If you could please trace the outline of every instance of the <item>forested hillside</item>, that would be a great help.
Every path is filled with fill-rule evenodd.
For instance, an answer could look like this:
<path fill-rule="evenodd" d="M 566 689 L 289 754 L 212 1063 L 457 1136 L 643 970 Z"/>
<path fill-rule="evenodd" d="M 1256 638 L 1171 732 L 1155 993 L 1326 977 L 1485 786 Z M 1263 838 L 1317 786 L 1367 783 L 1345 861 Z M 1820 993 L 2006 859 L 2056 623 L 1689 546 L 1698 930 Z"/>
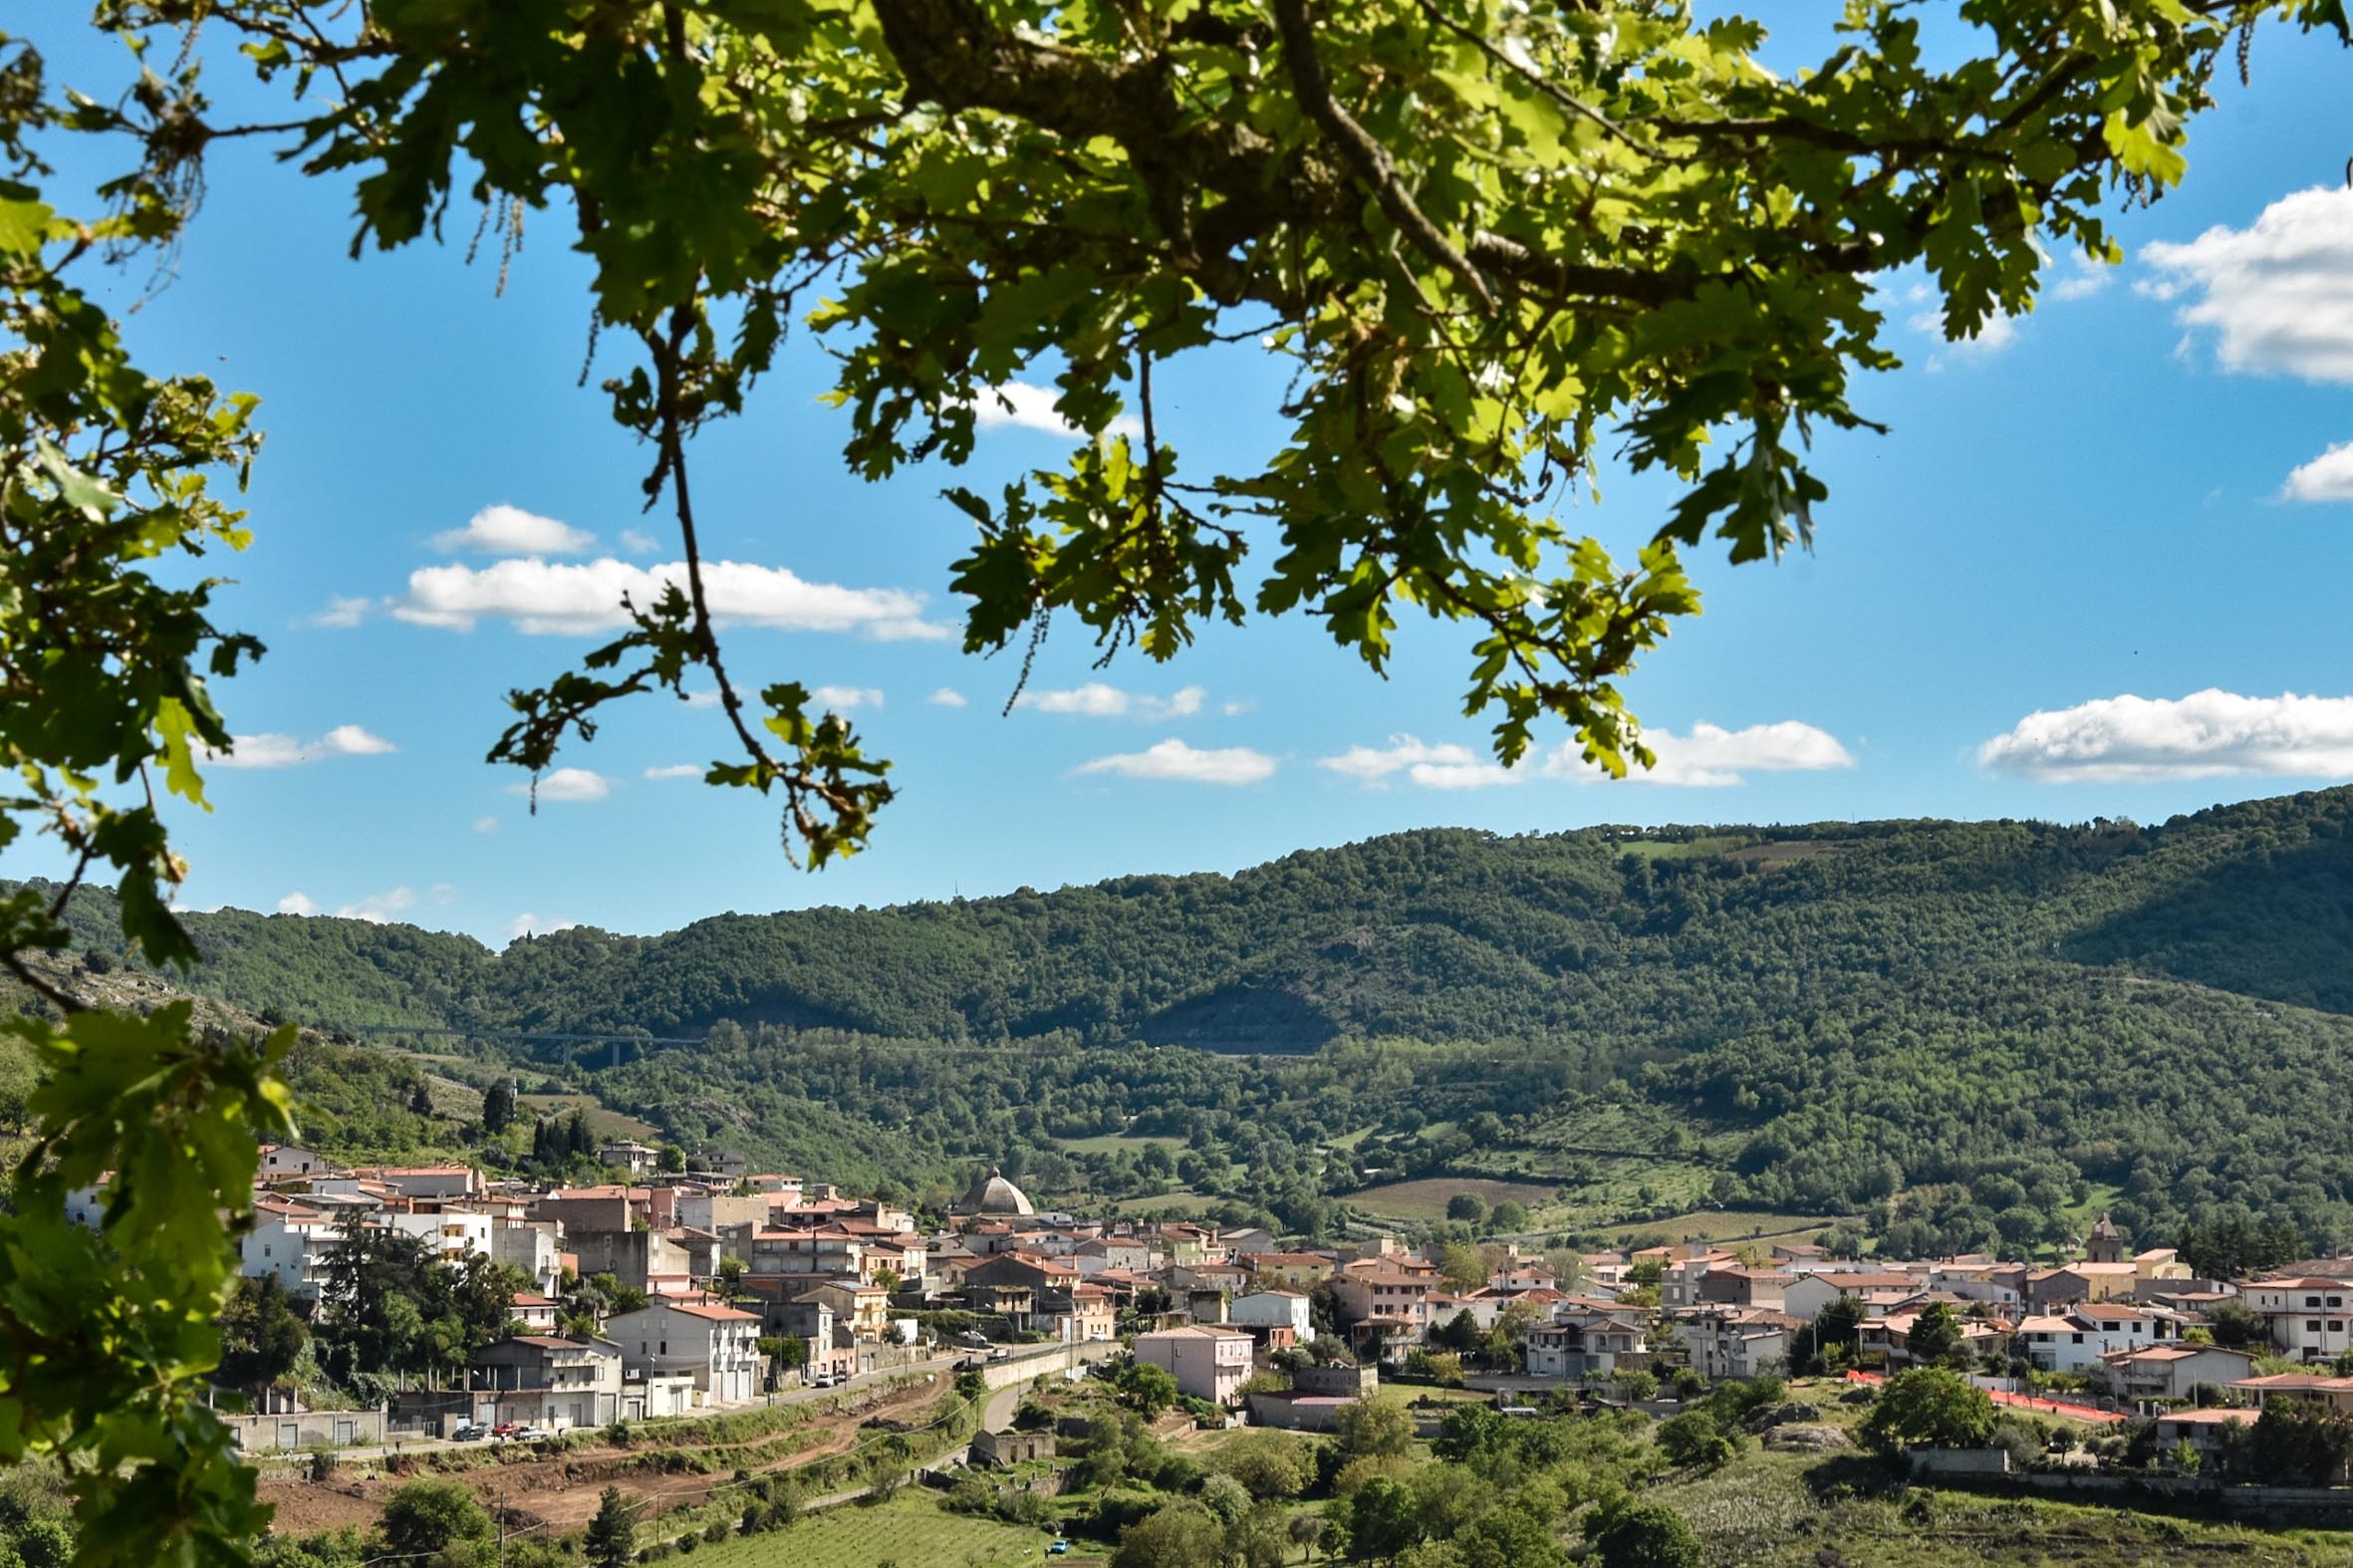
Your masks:
<path fill-rule="evenodd" d="M 1021 1158 L 1051 1186 L 1118 1191 L 1150 1184 L 1136 1147 L 1071 1150 L 1073 1142 L 1158 1135 L 1191 1157 L 1187 1186 L 1318 1219 L 1371 1162 L 1395 1173 L 1486 1171 L 1570 1181 L 1574 1165 L 1539 1132 L 1633 1106 L 1683 1174 L 1717 1201 L 1826 1213 L 1855 1211 L 1921 1245 L 2049 1240 L 2096 1191 L 2145 1231 L 2239 1208 L 2292 1217 L 2316 1243 L 2353 1233 L 2353 1124 L 2335 1113 L 2353 1089 L 2352 790 L 2217 808 L 2165 824 L 1900 823 L 1580 832 L 1513 838 L 1439 829 L 1292 856 L 1236 876 L 1149 877 L 988 900 L 713 918 L 655 938 L 575 929 L 490 950 L 464 937 L 343 920 L 224 912 L 190 920 L 210 960 L 193 985 L 261 1012 L 315 1023 L 708 1038 L 607 1065 L 597 1092 L 686 1140 L 727 1139 L 806 1165 L 938 1176 L 970 1157 Z M 87 901 L 78 925 L 103 952 L 112 913 Z M 1174 1044 L 1260 1055 L 1254 1062 L 1145 1049 Z M 1458 1124 L 1484 1112 L 1498 1125 L 1468 1138 Z"/>

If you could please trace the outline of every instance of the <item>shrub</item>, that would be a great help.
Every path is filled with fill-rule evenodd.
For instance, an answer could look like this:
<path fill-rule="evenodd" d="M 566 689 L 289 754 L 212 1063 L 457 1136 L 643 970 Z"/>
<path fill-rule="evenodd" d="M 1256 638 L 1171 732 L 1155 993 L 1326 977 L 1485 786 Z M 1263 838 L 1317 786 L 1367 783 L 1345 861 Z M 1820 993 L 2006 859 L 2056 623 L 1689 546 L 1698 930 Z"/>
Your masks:
<path fill-rule="evenodd" d="M 1661 1503 L 1623 1500 L 1596 1510 L 1587 1523 L 1588 1539 L 1593 1543 L 1602 1568 L 1701 1568 L 1703 1560 L 1700 1545 L 1687 1521 L 1673 1509 Z"/>
<path fill-rule="evenodd" d="M 1736 1453 L 1736 1441 L 1717 1422 L 1711 1412 L 1691 1411 L 1668 1420 L 1660 1426 L 1657 1435 L 1658 1447 L 1668 1460 L 1679 1468 L 1711 1471 L 1729 1462 Z"/>

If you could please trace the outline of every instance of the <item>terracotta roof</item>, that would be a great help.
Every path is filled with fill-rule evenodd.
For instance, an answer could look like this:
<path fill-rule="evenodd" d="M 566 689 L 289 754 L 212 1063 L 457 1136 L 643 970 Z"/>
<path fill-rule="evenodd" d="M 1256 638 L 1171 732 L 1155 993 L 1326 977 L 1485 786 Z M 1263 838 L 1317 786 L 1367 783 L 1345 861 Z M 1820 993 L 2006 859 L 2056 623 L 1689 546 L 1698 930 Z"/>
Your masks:
<path fill-rule="evenodd" d="M 759 1321 L 759 1315 L 726 1307 L 710 1306 L 672 1301 L 661 1303 L 670 1311 L 710 1321 Z"/>
<path fill-rule="evenodd" d="M 2071 1309 L 2075 1315 L 2098 1320 L 2116 1321 L 2147 1318 L 2167 1318 L 2169 1314 L 2153 1307 L 2104 1301 L 2078 1304 Z"/>
<path fill-rule="evenodd" d="M 2353 1378 L 2307 1373 L 2279 1373 L 2251 1377 L 2231 1382 L 2228 1387 L 2267 1391 L 2307 1390 L 2333 1392 L 2353 1392 Z"/>

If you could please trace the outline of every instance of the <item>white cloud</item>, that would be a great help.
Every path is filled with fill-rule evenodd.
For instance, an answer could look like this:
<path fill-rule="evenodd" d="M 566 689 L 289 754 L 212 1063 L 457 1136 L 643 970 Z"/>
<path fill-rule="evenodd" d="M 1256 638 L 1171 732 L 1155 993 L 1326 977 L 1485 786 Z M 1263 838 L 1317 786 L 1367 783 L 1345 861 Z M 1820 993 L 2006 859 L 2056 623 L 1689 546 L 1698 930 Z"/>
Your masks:
<path fill-rule="evenodd" d="M 432 546 L 445 553 L 465 553 L 498 556 L 576 555 L 595 547 L 595 536 L 564 523 L 501 503 L 488 506 L 475 513 L 464 528 L 445 531 L 433 537 Z"/>
<path fill-rule="evenodd" d="M 1254 710 L 1256 706 L 1254 700 L 1245 698 L 1225 700 L 1220 706 L 1220 712 L 1226 716 L 1235 716 L 1245 714 Z"/>
<path fill-rule="evenodd" d="M 878 688 L 835 685 L 820 685 L 812 688 L 811 695 L 825 708 L 839 712 L 845 712 L 863 707 L 879 708 L 885 705 L 885 693 Z"/>
<path fill-rule="evenodd" d="M 720 705 L 721 699 L 719 691 L 715 687 L 691 690 L 684 692 L 684 702 L 691 707 L 714 707 Z"/>
<path fill-rule="evenodd" d="M 610 783 L 601 775 L 589 769 L 567 767 L 556 769 L 539 777 L 535 789 L 529 784 L 510 786 L 511 793 L 533 794 L 539 801 L 590 802 L 602 800 L 610 793 Z"/>
<path fill-rule="evenodd" d="M 371 601 L 364 597 L 339 596 L 331 596 L 328 607 L 307 617 L 307 625 L 324 629 L 348 629 L 361 625 L 371 606 Z"/>
<path fill-rule="evenodd" d="M 307 743 L 283 732 L 233 736 L 233 751 L 224 754 L 202 749 L 201 759 L 205 765 L 228 769 L 275 769 L 319 761 L 333 756 L 390 754 L 397 749 L 393 744 L 356 724 L 344 724 Z"/>
<path fill-rule="evenodd" d="M 684 563 L 640 566 L 609 557 L 582 563 L 553 563 L 535 559 L 499 561 L 483 568 L 454 565 L 420 568 L 409 575 L 407 595 L 394 603 L 394 617 L 418 625 L 469 631 L 481 618 L 504 619 L 530 634 L 582 634 L 625 626 L 621 602 L 625 594 L 641 607 L 653 604 L 668 583 L 685 583 Z M 923 596 L 895 589 L 861 589 L 810 582 L 785 569 L 724 561 L 704 563 L 703 578 L 712 615 L 722 624 L 746 624 L 793 631 L 856 632 L 883 641 L 944 639 L 952 632 L 921 620 Z"/>
<path fill-rule="evenodd" d="M 1085 433 L 1065 420 L 1055 406 L 1059 394 L 1052 389 L 1019 382 L 1009 382 L 980 392 L 973 403 L 976 428 L 983 430 L 1008 427 L 1026 428 L 1075 440 L 1085 439 Z M 1143 433 L 1140 420 L 1124 414 L 1113 421 L 1109 431 L 1137 438 Z"/>
<path fill-rule="evenodd" d="M 579 922 L 568 919 L 544 919 L 532 913 L 526 912 L 517 916 L 507 926 L 506 933 L 510 940 L 527 935 L 539 935 L 572 928 Z"/>
<path fill-rule="evenodd" d="M 483 816 L 475 820 L 472 825 L 473 831 L 479 834 L 488 834 L 497 832 L 501 825 L 499 819 L 494 816 Z"/>
<path fill-rule="evenodd" d="M 1818 770 L 1853 766 L 1853 758 L 1833 736 L 1808 724 L 1786 721 L 1730 731 L 1708 724 L 1697 724 L 1688 736 L 1663 728 L 1643 732 L 1658 761 L 1652 770 L 1630 769 L 1626 781 L 1670 786 L 1716 787 L 1739 784 L 1748 771 Z M 1537 768 L 1507 769 L 1482 753 L 1456 743 L 1429 743 L 1409 734 L 1397 734 L 1381 747 L 1361 745 L 1319 760 L 1318 766 L 1357 779 L 1369 787 L 1382 788 L 1398 777 L 1425 789 L 1457 790 L 1515 785 L 1533 773 L 1587 783 L 1605 781 L 1607 774 L 1584 760 L 1576 742 L 1565 742 Z"/>
<path fill-rule="evenodd" d="M 2177 312 L 2186 327 L 2214 329 L 2218 336 L 2218 358 L 2223 369 L 2256 374 L 2285 374 L 2317 382 L 2353 382 L 2353 191 L 2317 186 L 2271 202 L 2244 231 L 2218 225 L 2188 243 L 2152 243 L 2143 254 L 2160 277 L 2140 287 L 2143 293 L 2162 299 L 2194 297 Z"/>
<path fill-rule="evenodd" d="M 2353 441 L 2333 444 L 2325 452 L 2291 471 L 2283 485 L 2283 498 L 2302 502 L 2353 501 Z"/>
<path fill-rule="evenodd" d="M 1624 782 L 1673 787 L 1727 787 L 1743 783 L 1748 772 L 1817 771 L 1853 767 L 1854 759 L 1834 736 L 1812 725 L 1796 721 L 1784 721 L 1729 731 L 1711 724 L 1697 723 L 1686 736 L 1664 728 L 1644 730 L 1642 738 L 1655 754 L 1657 764 L 1648 770 L 1630 766 Z M 1542 765 L 1544 774 L 1590 783 L 1606 781 L 1609 775 L 1584 760 L 1575 742 L 1566 742 Z"/>
<path fill-rule="evenodd" d="M 1223 785 L 1240 785 L 1262 781 L 1277 771 L 1276 759 L 1249 748 L 1196 749 L 1176 738 L 1166 739 L 1141 752 L 1110 755 L 1089 761 L 1075 771 L 1081 774 L 1111 773 L 1130 778 L 1182 781 Z"/>
<path fill-rule="evenodd" d="M 341 907 L 335 912 L 338 917 L 358 919 L 376 923 L 388 923 L 394 915 L 412 908 L 417 901 L 413 892 L 404 885 Z"/>
<path fill-rule="evenodd" d="M 457 891 L 455 885 L 447 882 L 433 884 L 431 891 L 435 904 L 445 907 L 455 902 Z"/>
<path fill-rule="evenodd" d="M 967 706 L 967 700 L 962 693 L 950 687 L 943 686 L 933 691 L 926 699 L 928 704 L 952 708 L 961 708 Z"/>
<path fill-rule="evenodd" d="M 635 555 L 653 554 L 659 549 L 660 543 L 654 535 L 635 528 L 626 528 L 621 531 L 620 540 L 624 549 Z"/>
<path fill-rule="evenodd" d="M 1431 744 L 1409 734 L 1393 735 L 1386 747 L 1352 746 L 1344 753 L 1319 759 L 1318 766 L 1359 780 L 1370 787 L 1381 788 L 1399 774 L 1418 786 L 1444 791 L 1515 784 L 1523 777 L 1462 745 L 1451 743 Z"/>
<path fill-rule="evenodd" d="M 2300 696 L 2252 697 L 2211 688 L 2179 699 L 2152 699 L 2128 694 L 2031 714 L 1978 748 L 1978 763 L 1996 771 L 2049 782 L 2110 782 L 2242 775 L 2325 777 L 2353 773 L 2353 697 Z"/>
<path fill-rule="evenodd" d="M 299 891 L 291 893 L 280 900 L 276 906 L 276 913 L 300 915 L 312 915 L 318 914 L 318 906 L 309 898 Z"/>
<path fill-rule="evenodd" d="M 392 743 L 356 724 L 344 724 L 331 729 L 317 744 L 331 754 L 342 755 L 375 755 L 388 754 L 397 750 Z"/>
<path fill-rule="evenodd" d="M 700 777 L 706 772 L 703 767 L 693 764 L 651 766 L 645 769 L 644 776 L 650 780 L 660 781 Z"/>
<path fill-rule="evenodd" d="M 1184 687 L 1167 697 L 1132 692 L 1098 681 L 1090 681 L 1071 689 L 1023 691 L 1016 699 L 1014 706 L 1049 713 L 1095 717 L 1131 717 L 1156 722 L 1199 713 L 1206 693 L 1199 685 Z"/>
<path fill-rule="evenodd" d="M 2079 300 L 2101 292 L 2113 281 L 2116 269 L 2109 264 L 2089 259 L 2081 251 L 2071 251 L 2066 258 L 2062 275 L 2046 285 L 2047 292 L 2061 300 Z"/>

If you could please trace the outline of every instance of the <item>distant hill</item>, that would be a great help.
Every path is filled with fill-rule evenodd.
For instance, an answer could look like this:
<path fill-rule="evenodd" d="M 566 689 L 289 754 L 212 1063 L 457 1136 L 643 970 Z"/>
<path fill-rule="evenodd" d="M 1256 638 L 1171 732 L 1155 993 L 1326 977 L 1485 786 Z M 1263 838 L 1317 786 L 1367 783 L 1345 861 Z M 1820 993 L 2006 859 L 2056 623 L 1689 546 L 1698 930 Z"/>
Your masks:
<path fill-rule="evenodd" d="M 962 1130 L 930 1136 L 939 1152 L 1110 1132 L 1193 1094 L 1227 1106 L 1183 1130 L 1195 1146 L 1227 1147 L 1238 1078 L 1202 1066 L 1151 1104 L 1126 1098 L 1143 1066 L 1108 1073 L 1066 1053 L 1157 1045 L 1332 1056 L 1360 1041 L 1505 1050 L 1528 1070 L 1403 1080 L 1325 1077 L 1315 1097 L 1262 1076 L 1248 1092 L 1285 1097 L 1300 1148 L 1257 1152 L 1293 1184 L 1333 1183 L 1309 1144 L 1359 1127 L 1410 1138 L 1421 1121 L 1490 1109 L 1524 1148 L 1408 1149 L 1408 1157 L 1526 1170 L 1538 1122 L 1585 1102 L 1644 1103 L 1719 1153 L 1716 1196 L 1828 1212 L 1857 1208 L 1955 1240 L 2002 1215 L 2009 1232 L 2055 1227 L 2095 1190 L 2147 1225 L 2221 1207 L 2288 1208 L 2317 1240 L 2353 1218 L 2353 790 L 2335 790 L 2219 808 L 2159 825 L 1918 822 L 1589 831 L 1514 837 L 1437 829 L 1293 855 L 1235 876 L 1132 877 L 1060 892 L 890 908 L 717 916 L 656 937 L 573 929 L 491 950 L 465 937 L 339 919 L 225 912 L 188 920 L 209 960 L 193 985 L 260 1013 L 313 1023 L 718 1037 L 620 1072 L 617 1101 L 689 1137 L 722 1124 L 774 1148 L 821 1154 L 843 1135 L 802 1135 L 816 1100 L 747 1113 L 745 1092 L 782 1077 L 829 1084 L 825 1128 L 847 1109 L 905 1129 L 951 1100 Z M 787 1060 L 783 1042 L 822 1035 L 955 1047 L 928 1065 L 901 1049 L 890 1072 Z M 972 1048 L 1025 1041 L 1068 1067 L 1015 1075 L 982 1105 L 957 1098 Z M 74 913 L 92 945 L 112 949 L 112 910 L 90 897 Z"/>
<path fill-rule="evenodd" d="M 719 1020 L 957 1041 L 1071 1036 L 1296 1052 L 1342 1037 L 1524 1041 L 1604 1030 L 1650 1050 L 1676 1050 L 1820 1005 L 1827 997 L 2027 957 L 2171 977 L 2331 1012 L 2353 1012 L 2353 791 L 2335 790 L 2213 810 L 2162 825 L 1902 822 L 1576 832 L 1515 837 L 1437 829 L 1293 855 L 1235 876 L 1132 877 L 1057 892 L 886 908 L 719 915 L 650 938 L 579 927 L 490 949 L 469 938 L 405 925 L 229 911 L 187 917 L 208 960 L 196 989 L 307 1022 L 698 1034 Z M 120 947 L 105 898 L 80 900 L 76 922 L 94 946 Z"/>

